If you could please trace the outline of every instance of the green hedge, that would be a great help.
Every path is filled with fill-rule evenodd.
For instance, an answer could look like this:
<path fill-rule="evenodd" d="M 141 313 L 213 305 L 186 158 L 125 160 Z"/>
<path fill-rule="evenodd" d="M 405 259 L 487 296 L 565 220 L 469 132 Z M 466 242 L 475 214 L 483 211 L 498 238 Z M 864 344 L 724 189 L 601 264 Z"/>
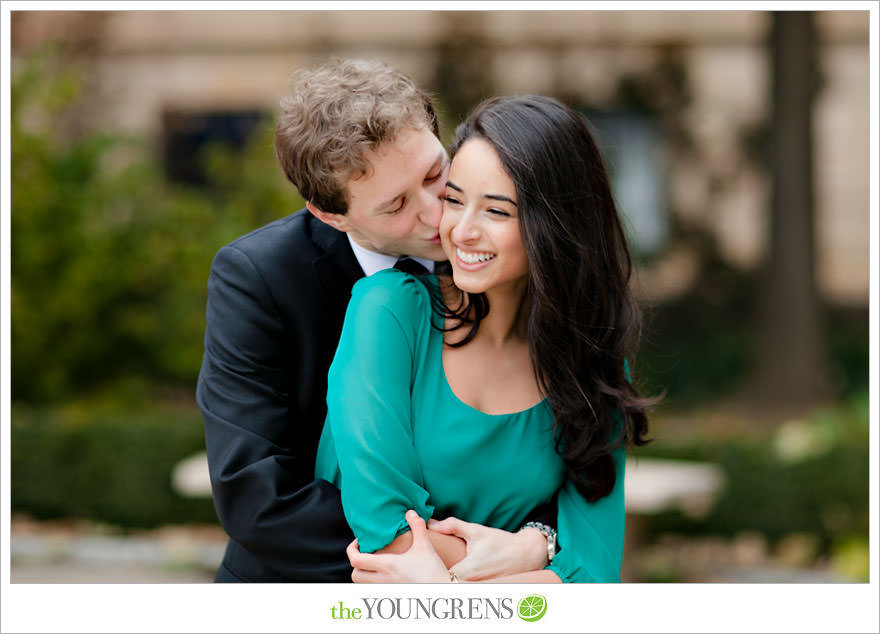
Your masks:
<path fill-rule="evenodd" d="M 867 538 L 869 512 L 868 396 L 854 397 L 848 405 L 819 412 L 808 420 L 791 422 L 762 437 L 747 437 L 726 440 L 694 439 L 674 445 L 664 444 L 661 440 L 637 451 L 636 455 L 712 462 L 721 468 L 727 483 L 706 517 L 699 520 L 689 518 L 677 511 L 669 511 L 646 518 L 646 531 L 655 536 L 665 533 L 733 535 L 743 531 L 758 531 L 771 541 L 793 533 L 811 534 L 818 538 L 824 551 L 851 538 Z"/>
<path fill-rule="evenodd" d="M 89 414 L 66 410 L 37 410 L 14 407 L 11 428 L 11 462 L 12 510 L 41 518 L 79 517 L 126 527 L 149 528 L 172 523 L 218 523 L 211 500 L 180 497 L 171 487 L 171 474 L 174 466 L 185 457 L 204 449 L 203 426 L 197 412 L 166 412 L 158 413 L 109 411 Z"/>
<path fill-rule="evenodd" d="M 171 470 L 182 459 L 205 448 L 202 421 L 197 411 L 144 405 L 130 412 L 119 405 L 88 404 L 64 408 L 32 409 L 14 405 L 12 421 L 12 508 L 41 518 L 82 517 L 127 527 L 152 527 L 167 523 L 218 522 L 210 500 L 181 498 L 171 487 Z M 646 517 L 647 536 L 665 533 L 733 535 L 746 530 L 760 531 L 771 541 L 792 533 L 808 533 L 818 537 L 826 549 L 849 538 L 867 536 L 868 524 L 869 459 L 868 450 L 868 398 L 865 394 L 840 407 L 821 411 L 807 420 L 795 422 L 763 435 L 731 439 L 693 438 L 675 443 L 662 438 L 631 453 L 635 455 L 706 461 L 721 465 L 727 484 L 705 519 L 693 520 L 675 511 Z"/>

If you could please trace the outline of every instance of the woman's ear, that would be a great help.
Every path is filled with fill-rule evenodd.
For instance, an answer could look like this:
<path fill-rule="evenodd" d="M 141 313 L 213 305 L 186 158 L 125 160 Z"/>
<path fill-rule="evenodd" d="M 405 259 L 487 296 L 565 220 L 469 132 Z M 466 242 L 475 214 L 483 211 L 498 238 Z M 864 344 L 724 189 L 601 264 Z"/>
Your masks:
<path fill-rule="evenodd" d="M 321 210 L 309 202 L 306 205 L 307 210 L 319 220 L 340 231 L 344 232 L 348 232 L 350 228 L 345 214 L 329 213 Z"/>

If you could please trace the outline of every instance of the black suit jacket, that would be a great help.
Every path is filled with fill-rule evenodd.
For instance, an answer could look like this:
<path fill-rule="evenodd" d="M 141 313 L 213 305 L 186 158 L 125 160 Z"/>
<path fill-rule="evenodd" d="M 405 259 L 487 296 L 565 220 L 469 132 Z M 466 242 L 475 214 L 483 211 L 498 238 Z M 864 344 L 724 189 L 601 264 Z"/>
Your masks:
<path fill-rule="evenodd" d="M 343 516 L 338 489 L 324 481 L 314 481 L 315 456 L 326 412 L 327 373 L 337 345 L 352 286 L 363 274 L 345 236 L 303 210 L 252 232 L 221 248 L 214 258 L 209 279 L 204 357 L 197 388 L 197 400 L 204 419 L 207 452 L 215 505 L 221 523 L 230 537 L 223 563 L 225 570 L 243 581 L 350 582 L 351 569 L 344 551 L 353 536 Z"/>

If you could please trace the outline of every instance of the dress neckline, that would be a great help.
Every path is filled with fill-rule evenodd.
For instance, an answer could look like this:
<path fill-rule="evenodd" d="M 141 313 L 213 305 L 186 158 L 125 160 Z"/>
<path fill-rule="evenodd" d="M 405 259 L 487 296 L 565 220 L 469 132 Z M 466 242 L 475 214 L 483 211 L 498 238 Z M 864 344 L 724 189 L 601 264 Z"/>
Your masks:
<path fill-rule="evenodd" d="M 487 413 L 467 403 L 456 394 L 448 380 L 443 362 L 443 331 L 436 328 L 435 319 L 440 320 L 431 308 L 430 320 L 431 324 L 431 334 L 432 338 L 436 337 L 437 342 L 430 342 L 433 354 L 438 354 L 437 361 L 445 392 L 455 402 L 473 412 L 486 417 L 496 418 L 523 415 L 533 412 L 547 403 L 546 397 L 524 409 L 515 411 L 496 414 Z M 431 274 L 432 281 L 439 292 L 439 277 L 435 274 Z"/>

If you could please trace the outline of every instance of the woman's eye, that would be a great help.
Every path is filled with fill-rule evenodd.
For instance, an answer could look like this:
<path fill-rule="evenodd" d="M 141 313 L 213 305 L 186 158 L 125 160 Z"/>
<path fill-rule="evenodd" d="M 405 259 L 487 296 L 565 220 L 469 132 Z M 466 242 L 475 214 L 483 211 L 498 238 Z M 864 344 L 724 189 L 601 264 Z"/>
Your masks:
<path fill-rule="evenodd" d="M 451 196 L 445 196 L 443 199 L 445 202 L 456 205 L 461 205 L 460 201 L 455 198 Z"/>
<path fill-rule="evenodd" d="M 503 210 L 495 208 L 489 208 L 487 211 L 491 214 L 506 217 L 510 217 L 510 213 L 507 212 Z"/>

